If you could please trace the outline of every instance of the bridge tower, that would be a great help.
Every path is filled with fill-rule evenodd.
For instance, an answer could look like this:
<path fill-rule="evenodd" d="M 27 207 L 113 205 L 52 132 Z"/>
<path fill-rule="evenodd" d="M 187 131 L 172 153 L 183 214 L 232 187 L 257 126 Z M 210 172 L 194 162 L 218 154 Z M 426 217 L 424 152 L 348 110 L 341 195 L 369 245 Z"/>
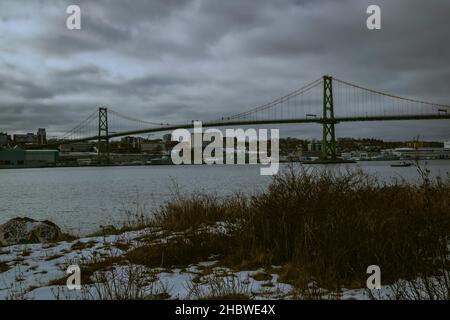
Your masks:
<path fill-rule="evenodd" d="M 332 77 L 327 75 L 323 77 L 323 116 L 322 120 L 323 126 L 322 151 L 322 159 L 327 160 L 332 159 L 332 160 L 336 159 L 336 151 L 335 128 L 334 107 L 333 98 L 333 94 Z"/>
<path fill-rule="evenodd" d="M 109 149 L 109 142 L 108 119 L 108 111 L 106 107 L 99 107 L 98 122 L 98 164 L 109 164 L 110 160 Z"/>

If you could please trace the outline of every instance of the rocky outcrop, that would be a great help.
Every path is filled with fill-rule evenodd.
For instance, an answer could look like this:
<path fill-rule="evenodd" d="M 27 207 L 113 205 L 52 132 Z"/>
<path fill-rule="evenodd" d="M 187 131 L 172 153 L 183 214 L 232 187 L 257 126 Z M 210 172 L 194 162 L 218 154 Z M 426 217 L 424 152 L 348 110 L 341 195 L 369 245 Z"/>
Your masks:
<path fill-rule="evenodd" d="M 30 243 L 39 243 L 56 241 L 62 236 L 62 232 L 60 228 L 50 221 L 38 221 L 28 218 L 14 218 L 2 225 L 0 225 L 0 245 L 6 246 L 7 245 Z"/>

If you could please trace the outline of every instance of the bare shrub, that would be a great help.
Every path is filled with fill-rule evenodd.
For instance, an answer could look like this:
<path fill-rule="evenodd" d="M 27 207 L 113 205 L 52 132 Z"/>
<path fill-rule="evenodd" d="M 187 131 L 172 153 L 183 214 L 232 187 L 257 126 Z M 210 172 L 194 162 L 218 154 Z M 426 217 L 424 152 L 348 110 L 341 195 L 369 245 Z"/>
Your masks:
<path fill-rule="evenodd" d="M 185 197 L 179 195 L 156 212 L 154 223 L 165 229 L 174 231 L 191 230 L 220 221 L 234 223 L 239 226 L 216 244 L 218 248 L 229 248 L 218 252 L 222 262 L 236 266 L 244 265 L 253 267 L 290 264 L 301 267 L 303 277 L 316 280 L 319 285 L 337 293 L 344 284 L 365 287 L 367 265 L 380 265 L 385 283 L 392 283 L 401 278 L 412 279 L 421 274 L 435 275 L 439 270 L 433 261 L 438 255 L 447 254 L 450 225 L 450 180 L 441 178 L 431 179 L 426 168 L 418 168 L 422 181 L 417 184 L 401 180 L 390 182 L 380 181 L 377 177 L 358 170 L 339 172 L 291 166 L 274 177 L 267 191 L 248 197 L 240 195 L 224 198 L 208 195 L 197 195 Z M 297 282 L 294 274 L 291 283 Z M 206 245 L 205 250 L 214 250 Z"/>
<path fill-rule="evenodd" d="M 215 270 L 210 274 L 201 277 L 200 281 L 189 281 L 186 285 L 189 291 L 188 295 L 188 299 L 233 299 L 231 300 L 240 299 L 250 299 L 251 293 L 250 282 L 246 279 L 242 279 L 235 275 L 229 275 L 223 272 Z"/>
<path fill-rule="evenodd" d="M 125 266 L 117 266 L 108 271 L 98 271 L 92 276 L 93 284 L 83 289 L 83 295 L 84 299 L 108 300 L 137 300 L 161 298 L 166 298 L 170 297 L 169 292 L 169 288 L 163 283 L 159 281 L 155 273 L 152 273 L 142 266 L 130 265 Z"/>

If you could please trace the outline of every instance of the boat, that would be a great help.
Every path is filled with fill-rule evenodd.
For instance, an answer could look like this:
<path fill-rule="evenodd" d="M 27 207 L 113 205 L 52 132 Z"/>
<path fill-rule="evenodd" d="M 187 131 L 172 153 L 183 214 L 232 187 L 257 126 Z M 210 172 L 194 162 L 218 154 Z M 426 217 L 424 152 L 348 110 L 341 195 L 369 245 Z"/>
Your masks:
<path fill-rule="evenodd" d="M 412 163 L 408 162 L 401 162 L 397 163 L 394 163 L 389 166 L 393 167 L 408 167 L 412 166 Z"/>

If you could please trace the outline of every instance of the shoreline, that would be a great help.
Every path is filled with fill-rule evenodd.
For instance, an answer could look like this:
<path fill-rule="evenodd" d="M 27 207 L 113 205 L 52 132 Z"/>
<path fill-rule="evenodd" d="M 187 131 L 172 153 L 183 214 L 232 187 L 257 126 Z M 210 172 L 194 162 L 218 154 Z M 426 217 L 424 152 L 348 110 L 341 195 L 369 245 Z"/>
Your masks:
<path fill-rule="evenodd" d="M 77 165 L 56 165 L 34 166 L 0 166 L 0 170 L 29 169 L 66 168 L 80 168 L 103 167 L 150 167 L 157 166 L 155 167 L 166 166 L 203 166 L 242 165 L 240 164 L 217 164 L 209 165 L 204 163 L 202 164 L 181 164 L 179 165 L 166 163 L 142 164 L 131 163 L 129 164 L 109 164 Z M 290 161 L 279 161 L 280 164 L 296 164 L 311 165 L 318 164 L 322 165 L 347 164 L 353 164 L 369 162 L 381 163 L 386 162 L 394 163 L 401 161 L 409 161 L 413 162 L 417 160 L 413 159 L 406 159 L 400 158 L 398 159 L 384 159 L 346 160 L 342 159 L 336 160 L 312 160 Z M 440 159 L 420 159 L 417 161 L 422 162 L 449 161 L 450 158 L 444 158 Z M 246 163 L 243 165 L 258 166 L 263 164 L 252 164 Z"/>
<path fill-rule="evenodd" d="M 0 247 L 0 298 L 77 299 L 212 299 L 216 298 L 245 299 L 407 299 L 413 297 L 423 299 L 448 299 L 446 288 L 449 282 L 448 255 L 450 179 L 430 178 L 428 170 L 421 168 L 421 184 L 413 184 L 402 180 L 392 184 L 385 184 L 374 176 L 357 171 L 339 175 L 331 172 L 289 167 L 274 178 L 267 190 L 251 196 L 238 194 L 222 197 L 209 194 L 176 195 L 146 215 L 138 211 L 119 229 L 107 226 L 94 235 L 72 239 L 51 238 L 58 242 L 11 245 Z M 82 291 L 68 292 L 66 285 L 66 267 L 77 264 L 81 271 Z M 379 266 L 383 273 L 382 291 L 366 289 L 367 268 L 373 265 Z M 30 218 L 20 218 L 19 222 L 30 223 Z M 123 288 L 136 288 L 132 294 Z M 416 287 L 424 288 L 417 293 Z"/>

